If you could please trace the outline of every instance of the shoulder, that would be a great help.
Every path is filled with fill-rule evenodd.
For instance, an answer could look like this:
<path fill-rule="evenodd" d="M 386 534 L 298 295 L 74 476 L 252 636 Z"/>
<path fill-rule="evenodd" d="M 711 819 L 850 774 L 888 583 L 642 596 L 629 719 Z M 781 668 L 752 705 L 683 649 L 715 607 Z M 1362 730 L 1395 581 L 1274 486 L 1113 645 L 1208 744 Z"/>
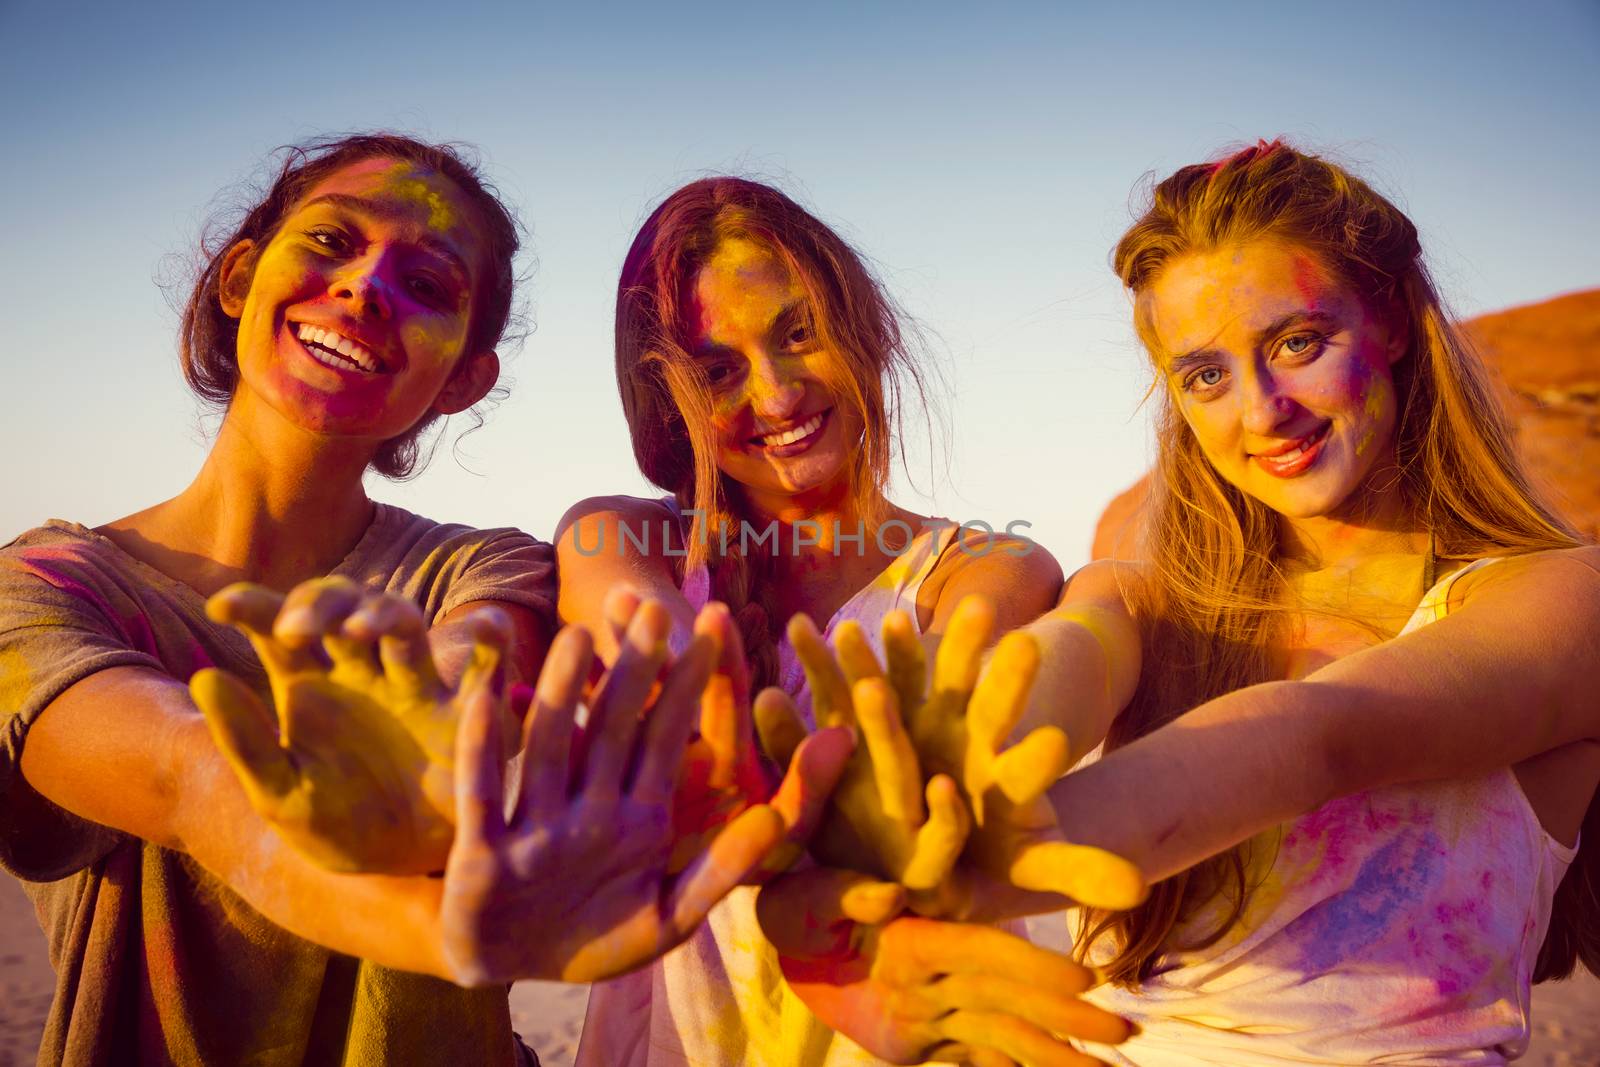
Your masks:
<path fill-rule="evenodd" d="M 605 523 L 653 522 L 673 517 L 672 511 L 659 499 L 642 498 L 624 495 L 606 495 L 586 498 L 569 507 L 558 523 L 556 537 L 558 543 L 566 539 L 569 529 L 577 524 L 594 522 Z"/>
<path fill-rule="evenodd" d="M 1489 604 L 1497 607 L 1524 601 L 1530 608 L 1559 609 L 1562 615 L 1571 619 L 1600 620 L 1600 545 L 1585 545 L 1569 548 L 1539 551 L 1506 557 L 1463 574 L 1449 588 L 1450 609 Z"/>
<path fill-rule="evenodd" d="M 379 504 L 377 513 L 358 554 L 379 565 L 390 563 L 407 570 L 449 564 L 462 565 L 476 558 L 514 553 L 537 559 L 550 557 L 551 545 L 518 528 L 506 526 L 480 528 L 457 523 L 441 523 L 391 505 Z"/>
<path fill-rule="evenodd" d="M 0 597 L 44 583 L 64 593 L 81 595 L 97 599 L 96 592 L 110 586 L 122 588 L 145 583 L 138 563 L 101 535 L 78 525 L 54 520 L 47 524 L 24 532 L 0 549 Z"/>
<path fill-rule="evenodd" d="M 958 529 L 919 593 L 919 603 L 932 605 L 935 617 L 953 609 L 967 595 L 983 595 L 995 603 L 1000 629 L 1009 629 L 1032 620 L 1055 605 L 1062 583 L 1062 569 L 1053 555 L 1042 545 L 1029 539 L 972 528 Z"/>
<path fill-rule="evenodd" d="M 380 504 L 371 527 L 350 559 L 338 569 L 363 584 L 400 593 L 417 602 L 432 621 L 467 603 L 484 600 L 521 604 L 552 616 L 555 587 L 555 555 L 551 545 L 515 527 L 477 528 L 461 524 L 437 522 L 393 506 Z"/>

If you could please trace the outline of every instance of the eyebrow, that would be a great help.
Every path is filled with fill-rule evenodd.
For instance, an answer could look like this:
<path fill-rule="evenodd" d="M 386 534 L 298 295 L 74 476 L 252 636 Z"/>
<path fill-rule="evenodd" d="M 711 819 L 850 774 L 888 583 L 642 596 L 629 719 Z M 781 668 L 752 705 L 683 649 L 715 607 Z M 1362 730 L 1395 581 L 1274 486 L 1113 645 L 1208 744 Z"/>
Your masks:
<path fill-rule="evenodd" d="M 766 327 L 767 333 L 794 320 L 795 316 L 803 311 L 808 301 L 808 297 L 802 295 L 789 302 L 777 311 Z M 714 343 L 709 343 L 696 346 L 690 353 L 695 357 L 709 357 L 727 351 L 727 346 Z"/>
<path fill-rule="evenodd" d="M 1321 325 L 1331 325 L 1337 321 L 1332 314 L 1324 311 L 1300 309 L 1281 316 L 1256 333 L 1257 338 L 1272 337 L 1296 322 Z M 1220 354 L 1218 350 L 1206 346 L 1202 346 L 1174 358 L 1167 363 L 1167 374 L 1179 373 L 1214 358 Z"/>
<path fill-rule="evenodd" d="M 384 202 L 344 193 L 328 193 L 311 199 L 301 206 L 303 210 L 323 203 L 375 218 L 404 222 L 411 220 L 407 213 Z M 445 259 L 465 278 L 471 278 L 471 273 L 462 257 L 448 242 L 424 233 L 418 240 L 419 244 Z"/>

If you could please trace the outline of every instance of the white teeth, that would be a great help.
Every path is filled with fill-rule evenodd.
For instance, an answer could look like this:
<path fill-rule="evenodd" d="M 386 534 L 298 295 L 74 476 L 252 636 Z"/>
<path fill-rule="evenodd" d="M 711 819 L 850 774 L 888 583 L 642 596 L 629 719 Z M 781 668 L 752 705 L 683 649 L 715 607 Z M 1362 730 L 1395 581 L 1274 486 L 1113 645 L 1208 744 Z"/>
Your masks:
<path fill-rule="evenodd" d="M 298 338 L 307 345 L 307 350 L 322 363 L 329 366 L 347 369 L 353 364 L 368 372 L 377 372 L 379 363 L 368 349 L 332 330 L 301 323 L 298 330 Z M 333 351 L 346 358 L 340 359 L 334 356 Z"/>
<path fill-rule="evenodd" d="M 823 419 L 822 413 L 818 413 L 805 423 L 798 427 L 782 433 L 764 436 L 759 439 L 764 447 L 779 447 L 799 441 L 813 433 L 821 426 Z"/>

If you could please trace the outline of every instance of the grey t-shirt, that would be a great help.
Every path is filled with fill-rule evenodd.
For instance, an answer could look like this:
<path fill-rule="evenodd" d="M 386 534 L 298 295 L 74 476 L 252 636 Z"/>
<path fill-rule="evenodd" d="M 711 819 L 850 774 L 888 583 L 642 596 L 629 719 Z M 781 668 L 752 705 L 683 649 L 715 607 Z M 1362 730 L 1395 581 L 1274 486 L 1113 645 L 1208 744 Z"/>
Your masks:
<path fill-rule="evenodd" d="M 206 618 L 202 595 L 125 553 L 110 540 L 79 525 L 55 520 L 23 534 L 0 551 L 0 865 L 24 881 L 48 938 L 57 980 L 39 1063 L 224 1065 L 359 1064 L 475 1065 L 515 1062 L 505 989 L 465 990 L 438 979 L 396 971 L 328 951 L 275 926 L 188 856 L 71 815 L 35 794 L 18 769 L 28 729 L 46 706 L 76 681 L 112 666 L 144 666 L 184 681 L 204 666 L 221 666 L 267 694 L 265 675 L 243 635 Z M 333 573 L 413 599 L 430 623 L 462 604 L 492 600 L 530 607 L 554 625 L 555 577 L 551 547 L 513 529 L 479 530 L 435 522 L 380 503 L 365 535 Z"/>

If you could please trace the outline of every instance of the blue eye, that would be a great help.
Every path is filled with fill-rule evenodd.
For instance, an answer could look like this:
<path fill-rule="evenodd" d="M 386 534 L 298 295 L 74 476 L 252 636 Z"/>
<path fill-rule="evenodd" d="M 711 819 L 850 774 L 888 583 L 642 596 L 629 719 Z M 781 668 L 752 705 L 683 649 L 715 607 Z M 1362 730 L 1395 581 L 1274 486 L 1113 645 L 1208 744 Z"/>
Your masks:
<path fill-rule="evenodd" d="M 1196 379 L 1205 385 L 1212 386 L 1219 384 L 1222 379 L 1223 375 L 1221 368 L 1215 367 L 1205 367 L 1196 374 Z"/>
<path fill-rule="evenodd" d="M 1302 333 L 1285 338 L 1282 344 L 1283 350 L 1292 355 L 1301 355 L 1316 349 L 1321 339 L 1318 335 L 1310 333 Z"/>

